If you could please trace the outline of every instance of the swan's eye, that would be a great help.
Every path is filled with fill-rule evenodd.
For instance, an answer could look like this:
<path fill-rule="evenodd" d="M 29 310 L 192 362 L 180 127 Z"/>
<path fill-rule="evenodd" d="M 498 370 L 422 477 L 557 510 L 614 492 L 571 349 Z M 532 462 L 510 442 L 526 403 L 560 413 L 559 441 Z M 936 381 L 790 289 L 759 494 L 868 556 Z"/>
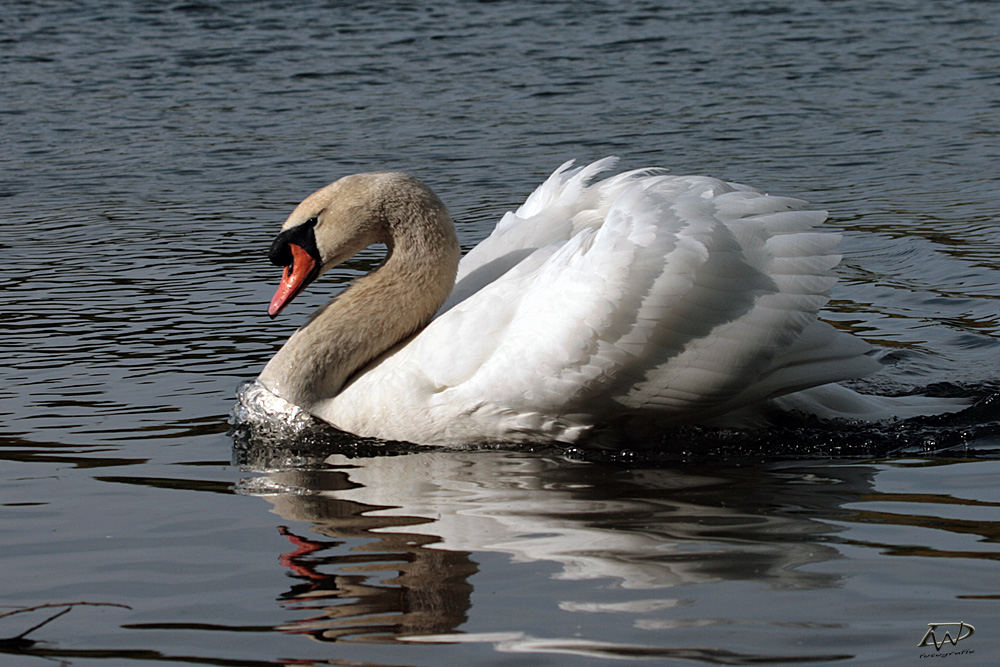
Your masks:
<path fill-rule="evenodd" d="M 294 227 L 283 231 L 276 237 L 269 251 L 269 259 L 275 266 L 290 266 L 292 262 L 292 254 L 289 245 L 294 243 L 307 251 L 317 261 L 321 261 L 313 230 L 318 221 L 318 216 L 314 216 L 305 222 Z"/>

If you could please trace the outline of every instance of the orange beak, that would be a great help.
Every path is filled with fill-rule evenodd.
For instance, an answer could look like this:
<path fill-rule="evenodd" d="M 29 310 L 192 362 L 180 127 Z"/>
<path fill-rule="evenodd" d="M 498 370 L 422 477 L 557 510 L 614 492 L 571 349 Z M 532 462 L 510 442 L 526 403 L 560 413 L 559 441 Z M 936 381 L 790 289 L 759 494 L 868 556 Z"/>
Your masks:
<path fill-rule="evenodd" d="M 279 314 L 294 298 L 300 292 L 315 278 L 319 263 L 302 247 L 293 243 L 289 243 L 293 262 L 285 267 L 280 285 L 270 303 L 268 310 L 268 314 L 272 319 Z"/>

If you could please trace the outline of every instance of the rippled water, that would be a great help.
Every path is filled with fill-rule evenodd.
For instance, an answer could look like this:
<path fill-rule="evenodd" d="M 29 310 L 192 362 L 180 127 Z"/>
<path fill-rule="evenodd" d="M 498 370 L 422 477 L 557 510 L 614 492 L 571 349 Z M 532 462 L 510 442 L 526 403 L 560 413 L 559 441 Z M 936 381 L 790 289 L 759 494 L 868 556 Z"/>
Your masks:
<path fill-rule="evenodd" d="M 11 608 L 84 600 L 132 607 L 79 607 L 16 642 L 0 642 L 3 665 L 44 665 L 44 656 L 80 664 L 604 664 L 612 659 L 717 664 L 840 662 L 860 665 L 919 664 L 921 656 L 955 651 L 952 662 L 987 665 L 1000 657 L 997 477 L 1000 280 L 997 202 L 1000 143 L 1000 16 L 991 2 L 706 2 L 694 3 L 514 2 L 365 3 L 81 2 L 6 2 L 0 16 L 0 274 L 3 282 L 0 384 L 0 604 Z M 619 153 L 626 168 L 657 164 L 804 197 L 831 211 L 831 225 L 845 230 L 845 261 L 827 318 L 877 344 L 888 369 L 867 384 L 886 392 L 925 388 L 979 395 L 985 402 L 962 418 L 885 430 L 786 431 L 712 444 L 720 456 L 685 461 L 641 459 L 622 451 L 595 462 L 575 452 L 425 452 L 386 457 L 349 442 L 333 457 L 312 442 L 280 449 L 233 446 L 226 420 L 237 384 L 252 377 L 311 308 L 378 258 L 370 251 L 318 285 L 274 323 L 263 312 L 278 278 L 264 254 L 280 222 L 301 197 L 343 173 L 386 168 L 414 171 L 449 203 L 468 248 L 565 158 L 587 160 Z M 957 646 L 917 646 L 933 622 L 975 626 Z M 48 617 L 43 611 L 0 617 L 0 638 L 13 637 Z M 703 433 L 686 433 L 685 448 L 704 446 Z M 779 461 L 760 453 L 794 445 Z"/>

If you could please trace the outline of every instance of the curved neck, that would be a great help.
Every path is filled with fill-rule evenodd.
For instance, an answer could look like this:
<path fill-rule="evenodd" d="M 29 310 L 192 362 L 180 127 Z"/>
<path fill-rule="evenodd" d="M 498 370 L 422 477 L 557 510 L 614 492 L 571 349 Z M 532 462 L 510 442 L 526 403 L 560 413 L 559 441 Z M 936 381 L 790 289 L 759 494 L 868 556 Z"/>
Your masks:
<path fill-rule="evenodd" d="M 454 228 L 445 210 L 423 220 L 411 220 L 403 224 L 390 224 L 387 238 L 388 256 L 377 270 L 362 278 L 313 314 L 308 322 L 292 336 L 266 366 L 259 379 L 269 390 L 288 401 L 307 410 L 317 402 L 335 396 L 353 375 L 386 351 L 423 328 L 446 300 L 454 285 L 460 251 Z"/>

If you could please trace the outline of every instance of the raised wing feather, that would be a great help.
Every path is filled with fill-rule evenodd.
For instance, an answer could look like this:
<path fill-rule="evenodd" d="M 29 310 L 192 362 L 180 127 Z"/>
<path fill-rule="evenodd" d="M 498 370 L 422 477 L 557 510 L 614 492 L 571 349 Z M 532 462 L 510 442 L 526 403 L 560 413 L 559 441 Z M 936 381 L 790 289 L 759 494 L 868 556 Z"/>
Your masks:
<path fill-rule="evenodd" d="M 600 227 L 612 202 L 629 183 L 652 171 L 640 170 L 625 173 L 591 184 L 596 176 L 614 167 L 618 160 L 612 156 L 586 166 L 573 168 L 573 161 L 566 162 L 538 187 L 516 211 L 506 213 L 489 236 L 462 258 L 455 288 L 442 312 L 481 290 L 486 285 L 505 273 L 535 251 L 550 244 L 567 241 L 584 229 Z"/>
<path fill-rule="evenodd" d="M 478 342 L 485 350 L 457 376 L 441 377 L 441 384 L 519 410 L 609 415 L 622 409 L 652 410 L 684 417 L 693 412 L 724 411 L 744 402 L 816 384 L 857 376 L 857 369 L 826 371 L 821 379 L 812 374 L 779 373 L 783 354 L 796 363 L 794 343 L 814 319 L 835 279 L 830 272 L 840 259 L 833 251 L 840 237 L 807 231 L 826 214 L 802 209 L 804 201 L 769 196 L 712 179 L 693 177 L 635 177 L 617 182 L 620 190 L 597 230 L 586 226 L 557 248 L 550 247 L 482 291 L 459 312 L 464 322 L 484 322 L 501 311 L 506 326 Z M 761 392 L 746 391 L 767 376 L 768 384 Z"/>

